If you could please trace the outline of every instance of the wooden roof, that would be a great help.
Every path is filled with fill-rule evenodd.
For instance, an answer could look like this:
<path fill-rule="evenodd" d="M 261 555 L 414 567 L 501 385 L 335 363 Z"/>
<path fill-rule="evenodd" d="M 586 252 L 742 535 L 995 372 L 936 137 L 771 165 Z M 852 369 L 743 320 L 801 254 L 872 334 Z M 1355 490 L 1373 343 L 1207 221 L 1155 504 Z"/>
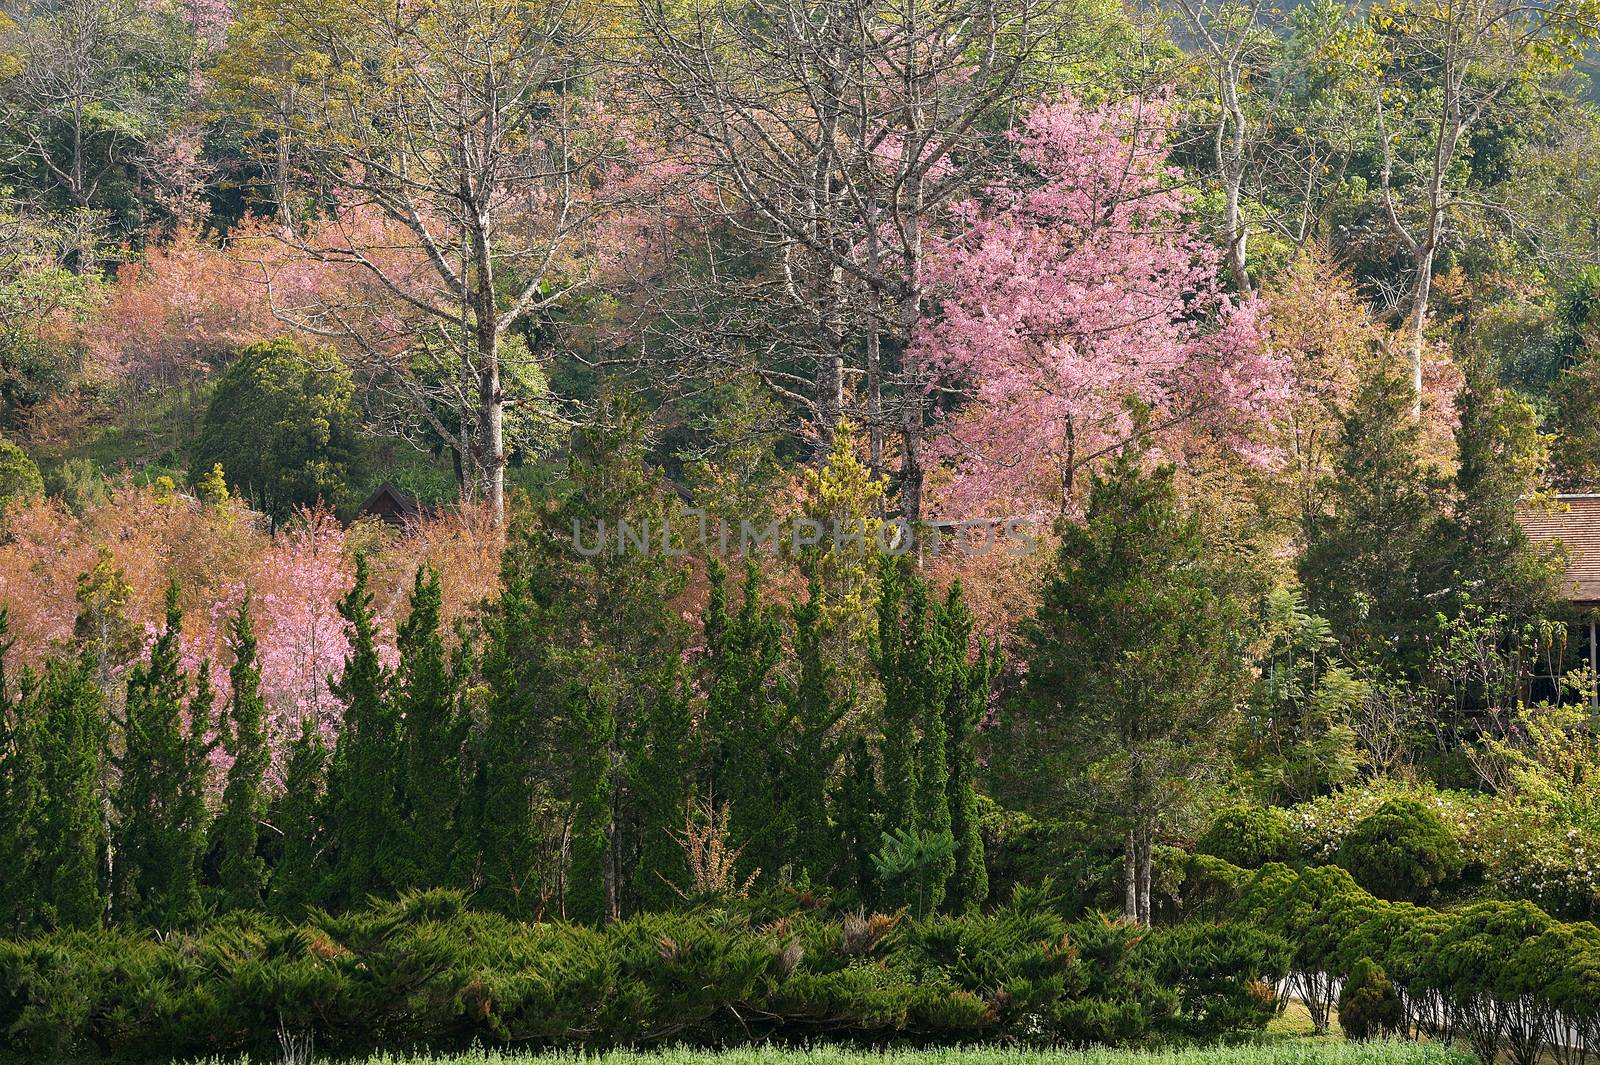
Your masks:
<path fill-rule="evenodd" d="M 376 516 L 391 524 L 402 525 L 409 519 L 421 515 L 425 510 L 414 497 L 400 491 L 386 480 L 361 504 L 357 511 L 358 516 Z"/>
<path fill-rule="evenodd" d="M 1582 605 L 1600 605 L 1600 494 L 1558 495 L 1558 505 L 1555 509 L 1527 508 L 1518 513 L 1519 519 L 1530 540 L 1537 545 L 1560 541 L 1567 555 L 1566 570 L 1563 579 L 1563 593 L 1570 602 Z"/>

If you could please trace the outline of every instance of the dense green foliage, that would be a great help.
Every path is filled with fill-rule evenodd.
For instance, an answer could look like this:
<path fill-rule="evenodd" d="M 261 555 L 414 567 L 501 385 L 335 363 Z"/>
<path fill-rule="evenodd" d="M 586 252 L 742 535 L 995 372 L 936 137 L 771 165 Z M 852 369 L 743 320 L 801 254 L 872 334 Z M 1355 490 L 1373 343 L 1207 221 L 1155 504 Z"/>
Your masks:
<path fill-rule="evenodd" d="M 1210 855 L 1244 868 L 1254 869 L 1270 862 L 1291 860 L 1296 842 L 1286 813 L 1279 808 L 1242 805 L 1227 808 L 1221 811 L 1195 845 L 1196 853 Z"/>
<path fill-rule="evenodd" d="M 1343 841 L 1336 856 L 1337 863 L 1352 874 L 1361 885 L 1381 898 L 1421 903 L 1428 901 L 1440 886 L 1461 872 L 1463 860 L 1459 845 L 1432 809 L 1420 802 L 1392 799 L 1359 823 Z"/>
<path fill-rule="evenodd" d="M 35 498 L 44 492 L 44 484 L 37 465 L 17 443 L 0 436 L 0 513 L 11 502 Z"/>
<path fill-rule="evenodd" d="M 299 507 L 343 502 L 359 455 L 354 382 L 329 349 L 305 349 L 291 340 L 277 340 L 247 345 L 222 375 L 213 390 L 193 451 L 190 477 L 197 482 L 219 464 L 230 484 L 265 513 L 280 520 Z"/>
<path fill-rule="evenodd" d="M 1197 908 L 1282 937 L 1292 945 L 1292 989 L 1306 1001 L 1320 1027 L 1324 1025 L 1334 979 L 1358 980 L 1348 989 L 1373 1028 L 1391 1028 L 1404 1035 L 1468 1043 L 1481 1061 L 1494 1062 L 1503 1048 L 1517 1065 L 1535 1065 L 1549 1046 L 1590 1051 L 1600 1043 L 1600 932 L 1589 922 L 1561 923 L 1528 902 L 1480 901 L 1447 911 L 1382 900 L 1361 889 L 1347 872 L 1332 866 L 1294 870 L 1277 863 L 1251 873 L 1207 857 L 1197 857 L 1190 872 Z M 1391 1017 L 1393 993 L 1403 1008 L 1398 1018 Z"/>
<path fill-rule="evenodd" d="M 880 915 L 832 920 L 799 910 L 776 918 L 736 909 L 639 916 L 597 930 L 565 924 L 524 925 L 466 909 L 460 895 L 437 892 L 295 926 L 250 916 L 163 941 L 129 932 L 70 933 L 0 944 L 0 1022 L 8 1049 L 43 1054 L 93 1050 L 136 1058 L 263 1049 L 275 1045 L 279 1026 L 313 1035 L 320 1052 L 355 1052 L 382 1045 L 451 1049 L 473 1042 L 598 1047 L 663 1042 L 717 1043 L 761 1036 L 895 1038 L 938 1044 L 1007 1037 L 1045 1043 L 1135 1043 L 1179 1036 L 1208 1039 L 1262 1028 L 1277 1009 L 1258 981 L 1282 976 L 1287 957 L 1281 941 L 1243 928 L 1218 924 L 1151 933 L 1096 919 L 1071 924 L 1021 897 L 986 916 L 933 917 L 922 921 Z"/>

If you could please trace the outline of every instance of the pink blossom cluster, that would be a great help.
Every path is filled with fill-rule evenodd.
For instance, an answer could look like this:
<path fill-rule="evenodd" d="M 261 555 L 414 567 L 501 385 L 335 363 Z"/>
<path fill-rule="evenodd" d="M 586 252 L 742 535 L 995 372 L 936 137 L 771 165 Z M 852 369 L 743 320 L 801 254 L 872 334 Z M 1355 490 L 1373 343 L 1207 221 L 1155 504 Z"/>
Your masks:
<path fill-rule="evenodd" d="M 1234 302 L 1221 287 L 1219 250 L 1205 240 L 1189 218 L 1189 195 L 1168 156 L 1168 109 L 1163 100 L 1092 106 L 1070 97 L 1038 105 L 1014 135 L 1017 159 L 1010 172 L 978 196 L 955 205 L 956 231 L 936 242 L 928 256 L 933 305 L 914 342 L 937 387 L 961 391 L 967 398 L 945 422 L 941 451 L 958 473 L 945 504 L 958 513 L 996 505 L 1030 513 L 1068 508 L 1075 471 L 1124 442 L 1130 432 L 1129 401 L 1149 407 L 1152 430 L 1200 426 L 1243 447 L 1251 446 L 1285 385 L 1281 362 L 1261 340 L 1261 308 L 1252 300 Z"/>

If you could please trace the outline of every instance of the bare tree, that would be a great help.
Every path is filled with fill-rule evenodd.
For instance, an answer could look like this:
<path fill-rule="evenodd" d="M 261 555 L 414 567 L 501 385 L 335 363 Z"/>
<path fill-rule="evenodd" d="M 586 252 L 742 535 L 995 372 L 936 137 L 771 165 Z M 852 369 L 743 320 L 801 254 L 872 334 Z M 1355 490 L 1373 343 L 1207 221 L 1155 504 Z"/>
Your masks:
<path fill-rule="evenodd" d="M 271 21 L 252 30 L 257 40 L 270 33 L 272 53 L 283 56 L 293 91 L 277 85 L 259 95 L 258 121 L 267 128 L 287 114 L 289 123 L 274 130 L 274 156 L 293 136 L 303 178 L 312 188 L 332 190 L 338 206 L 325 218 L 282 230 L 294 256 L 328 265 L 351 283 L 320 287 L 311 298 L 268 270 L 276 314 L 313 334 L 341 340 L 372 386 L 401 406 L 457 458 L 464 496 L 481 498 L 503 519 L 508 409 L 539 401 L 531 388 L 518 396 L 506 370 L 529 362 L 530 323 L 574 298 L 594 277 L 583 261 L 602 197 L 595 192 L 612 145 L 598 110 L 579 94 L 580 81 L 593 69 L 594 13 L 570 0 L 362 0 L 333 14 L 319 4 L 271 8 Z"/>
<path fill-rule="evenodd" d="M 1428 0 L 1422 4 L 1396 0 L 1372 11 L 1366 36 L 1350 44 L 1353 59 L 1369 76 L 1376 145 L 1380 158 L 1377 189 L 1388 228 L 1410 262 L 1412 275 L 1406 299 L 1409 361 L 1415 411 L 1420 412 L 1426 322 L 1435 258 L 1450 229 L 1454 215 L 1468 203 L 1468 167 L 1462 166 L 1461 147 L 1473 131 L 1517 106 L 1516 90 L 1571 66 L 1597 32 L 1586 5 L 1568 0 L 1547 3 L 1522 0 Z"/>
<path fill-rule="evenodd" d="M 1189 44 L 1204 60 L 1212 91 L 1206 121 L 1212 166 L 1223 197 L 1223 228 L 1227 241 L 1227 262 L 1236 287 L 1245 294 L 1256 289 L 1249 271 L 1248 247 L 1251 236 L 1267 230 L 1299 248 L 1312 240 L 1330 193 L 1343 178 L 1356 145 L 1346 84 L 1328 73 L 1330 47 L 1349 29 L 1343 6 L 1321 3 L 1302 4 L 1288 14 L 1263 0 L 1175 0 Z"/>
<path fill-rule="evenodd" d="M 944 207 L 979 174 L 990 152 L 985 135 L 1002 126 L 1036 55 L 1061 24 L 1050 0 L 762 0 L 753 5 L 716 2 L 685 10 L 656 0 L 642 0 L 639 11 L 651 59 L 647 90 L 705 181 L 707 206 L 746 241 L 769 252 L 781 280 L 778 290 L 807 326 L 801 349 L 810 374 L 756 369 L 773 393 L 802 412 L 820 445 L 846 412 L 867 427 L 873 468 L 883 468 L 889 435 L 898 434 L 901 512 L 914 521 L 923 513 L 923 442 L 928 413 L 926 375 L 910 342 L 923 309 L 925 241 Z"/>

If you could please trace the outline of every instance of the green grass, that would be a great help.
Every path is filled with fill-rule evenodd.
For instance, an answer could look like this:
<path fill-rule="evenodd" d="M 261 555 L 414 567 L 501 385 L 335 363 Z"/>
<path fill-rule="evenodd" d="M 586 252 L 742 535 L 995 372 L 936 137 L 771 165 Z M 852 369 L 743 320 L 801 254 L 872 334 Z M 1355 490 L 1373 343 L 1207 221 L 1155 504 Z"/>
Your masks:
<path fill-rule="evenodd" d="M 365 1065 L 1472 1065 L 1472 1056 L 1437 1045 L 1402 1042 L 1349 1043 L 1341 1041 L 1288 1040 L 1263 1044 L 1147 1051 L 1096 1049 L 1077 1051 L 1055 1051 L 1000 1047 L 982 1047 L 953 1049 L 864 1051 L 828 1046 L 809 1048 L 748 1047 L 716 1052 L 686 1048 L 638 1052 L 615 1051 L 592 1056 L 563 1053 L 529 1054 L 494 1050 L 447 1056 L 380 1055 L 365 1060 Z M 238 1065 L 234 1061 L 209 1065 Z"/>

